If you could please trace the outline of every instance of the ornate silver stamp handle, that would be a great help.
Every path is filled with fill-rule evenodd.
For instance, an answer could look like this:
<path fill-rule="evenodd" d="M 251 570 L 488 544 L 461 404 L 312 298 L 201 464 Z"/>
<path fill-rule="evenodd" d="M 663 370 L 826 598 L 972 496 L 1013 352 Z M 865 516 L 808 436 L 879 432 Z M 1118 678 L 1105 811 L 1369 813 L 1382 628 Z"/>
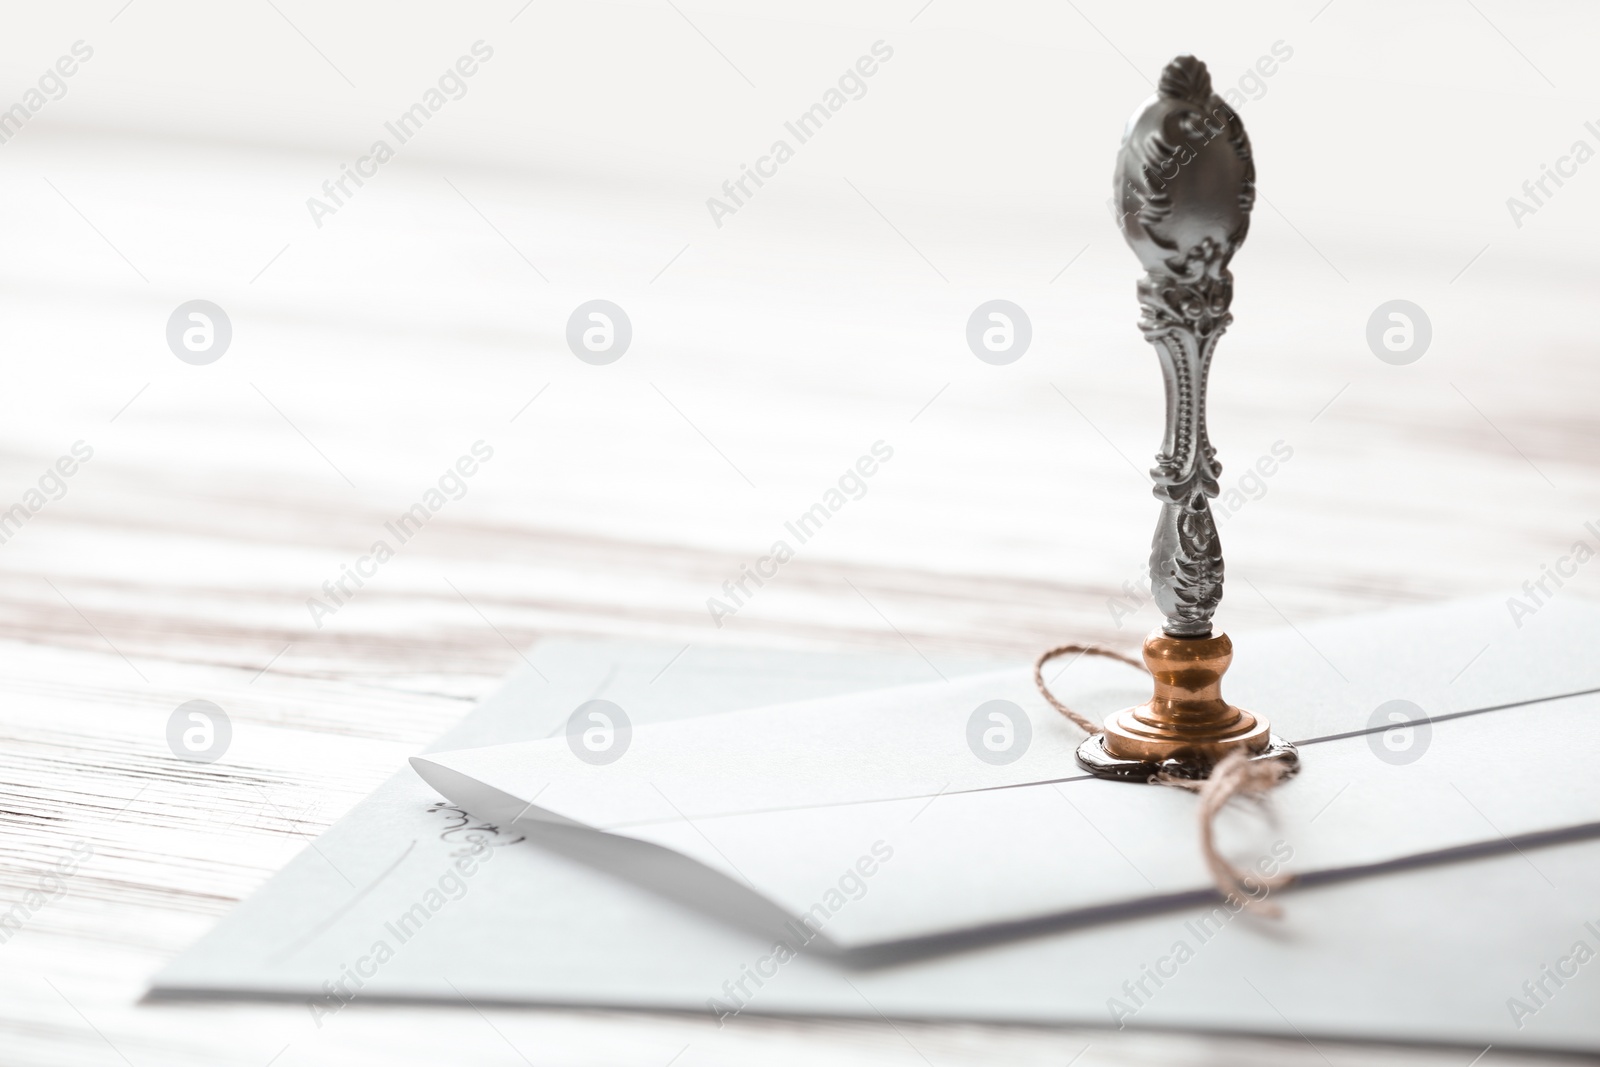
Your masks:
<path fill-rule="evenodd" d="M 1155 496 L 1163 503 L 1149 560 L 1153 597 L 1165 617 L 1163 632 L 1172 637 L 1205 637 L 1212 632 L 1211 620 L 1223 594 L 1224 562 L 1209 499 L 1216 496 L 1221 468 L 1206 431 L 1207 376 L 1217 342 L 1231 321 L 1232 276 L 1227 265 L 1246 237 L 1256 189 L 1250 144 L 1239 116 L 1213 92 L 1205 64 L 1191 56 L 1180 56 L 1164 68 L 1157 92 L 1129 121 L 1117 158 L 1116 195 L 1123 235 L 1147 271 L 1138 284 L 1142 332 L 1158 353 L 1165 381 L 1167 426 L 1152 474 Z"/>

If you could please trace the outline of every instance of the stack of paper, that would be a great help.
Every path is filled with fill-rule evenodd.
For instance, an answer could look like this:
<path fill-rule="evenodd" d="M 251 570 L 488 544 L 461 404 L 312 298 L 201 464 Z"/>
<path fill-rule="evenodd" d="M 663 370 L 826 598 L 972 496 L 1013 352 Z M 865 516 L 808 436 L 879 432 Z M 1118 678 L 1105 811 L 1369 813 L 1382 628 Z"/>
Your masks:
<path fill-rule="evenodd" d="M 1517 629 L 1498 603 L 1418 610 L 1269 634 L 1238 635 L 1228 698 L 1269 715 L 1279 733 L 1301 744 L 1303 767 L 1262 812 L 1237 804 L 1218 824 L 1224 849 L 1238 860 L 1299 873 L 1301 887 L 1281 893 L 1284 920 L 1262 920 L 1221 904 L 1198 857 L 1194 798 L 1175 790 L 1086 778 L 1071 759 L 1081 735 L 1035 695 L 1027 670 L 945 666 L 942 682 L 918 659 L 694 652 L 653 683 L 672 650 L 591 643 L 536 648 L 548 685 L 526 671 L 439 745 L 365 803 L 155 981 L 154 996 L 247 994 L 304 998 L 325 1013 L 345 1004 L 324 981 L 363 997 L 483 1000 L 733 1012 L 854 1014 L 1183 1028 L 1600 1051 L 1600 988 L 1576 961 L 1600 951 L 1600 789 L 1587 763 L 1600 738 L 1600 667 L 1589 654 L 1600 634 L 1600 611 L 1576 602 L 1552 605 Z M 1128 667 L 1085 659 L 1054 680 L 1058 696 L 1094 715 L 1143 699 L 1149 681 Z M 603 695 L 634 721 L 622 757 L 601 764 L 580 759 L 564 728 L 575 708 Z M 1026 752 L 1010 763 L 985 760 L 969 740 L 976 710 L 1006 700 L 1025 715 Z"/>

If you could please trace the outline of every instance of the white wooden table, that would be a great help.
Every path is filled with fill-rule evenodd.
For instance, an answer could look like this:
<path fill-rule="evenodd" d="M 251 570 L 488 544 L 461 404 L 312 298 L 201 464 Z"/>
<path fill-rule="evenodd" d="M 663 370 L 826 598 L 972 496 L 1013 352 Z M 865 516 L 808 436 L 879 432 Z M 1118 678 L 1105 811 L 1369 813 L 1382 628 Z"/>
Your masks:
<path fill-rule="evenodd" d="M 0 508 L 10 507 L 78 440 L 94 454 L 0 549 L 0 902 L 19 900 L 78 840 L 94 850 L 65 890 L 0 947 L 0 1064 L 739 1063 L 1467 1063 L 1475 1053 L 956 1025 L 698 1019 L 605 1012 L 358 1007 L 319 1031 L 301 1006 L 138 1004 L 146 978 L 497 683 L 522 648 L 548 634 L 603 634 L 706 646 L 735 642 L 1024 658 L 1057 639 L 1097 638 L 1131 648 L 1156 617 L 1122 591 L 1142 570 L 1154 509 L 1143 474 L 1159 432 L 1158 372 L 1134 324 L 1133 263 L 1098 208 L 1117 126 L 1142 93 L 1113 44 L 1140 39 L 1134 14 L 1043 15 L 1044 42 L 1023 22 L 995 29 L 1033 61 L 1064 48 L 1080 61 L 1050 92 L 1082 102 L 1082 125 L 1031 145 L 1007 133 L 1059 108 L 1013 83 L 987 87 L 1025 112 L 998 118 L 1016 196 L 974 197 L 969 147 L 988 127 L 939 90 L 965 54 L 987 78 L 1021 77 L 1006 50 L 971 35 L 974 11 L 876 12 L 884 26 L 796 32 L 831 42 L 822 65 L 784 65 L 756 43 L 779 15 L 693 12 L 693 27 L 768 76 L 753 100 L 713 55 L 666 90 L 668 102 L 730 108 L 740 148 L 701 155 L 710 133 L 639 146 L 649 186 L 532 165 L 534 146 L 485 163 L 468 134 L 505 127 L 596 14 L 574 8 L 438 17 L 412 36 L 445 40 L 408 69 L 396 59 L 351 99 L 290 28 L 361 73 L 359 18 L 269 11 L 195 66 L 140 67 L 168 33 L 196 42 L 195 17 L 138 7 L 115 15 L 36 14 L 9 58 L 31 71 L 80 35 L 101 50 L 65 99 L 0 149 L 5 254 L 0 255 Z M 1336 80 L 1369 32 L 1424 33 L 1404 16 L 1335 8 L 1188 29 L 1238 68 L 1286 33 L 1301 53 L 1250 112 L 1267 200 L 1238 264 L 1237 320 L 1215 367 L 1212 421 L 1228 484 L 1280 441 L 1294 453 L 1223 525 L 1230 579 L 1222 620 L 1233 631 L 1487 591 L 1513 595 L 1600 517 L 1591 329 L 1596 174 L 1585 174 L 1525 230 L 1507 223 L 1499 200 L 1580 127 L 1487 26 L 1458 24 L 1457 67 L 1491 66 L 1510 89 L 1447 114 L 1380 179 L 1352 179 L 1333 99 L 1380 124 L 1425 110 L 1425 87 Z M 319 230 L 302 203 L 378 122 L 493 21 L 498 60 L 452 131 L 397 162 Z M 703 200 L 731 168 L 878 35 L 894 32 L 901 62 L 838 131 L 722 230 L 705 218 Z M 868 488 L 721 629 L 705 606 L 878 440 L 895 450 Z M 315 626 L 306 604 L 480 439 L 495 455 L 336 615 Z M 1436 213 L 1382 213 L 1385 192 L 1441 181 L 1430 139 L 1471 141 L 1486 113 L 1513 143 L 1436 195 Z M 966 315 L 996 295 L 1029 309 L 1035 347 L 1015 365 L 989 367 L 965 349 Z M 565 350 L 566 315 L 597 295 L 627 308 L 636 338 L 621 362 L 588 367 Z M 1368 313 L 1398 295 L 1429 310 L 1434 348 L 1408 368 L 1380 364 L 1362 339 Z M 209 367 L 178 362 L 162 333 L 173 307 L 198 297 L 221 304 L 235 330 L 230 351 Z M 178 762 L 164 740 L 172 709 L 201 697 L 227 710 L 235 738 L 217 764 Z M 226 135 L 216 113 L 250 113 L 269 142 L 321 94 L 336 100 L 319 149 L 289 151 Z M 618 46 L 634 56 L 704 47 L 671 10 L 641 12 Z M 134 134 L 128 85 L 144 85 L 156 109 L 202 128 L 201 139 Z M 1581 73 L 1561 32 L 1504 26 L 1568 85 Z M 239 87 L 267 85 L 245 40 L 260 33 L 286 69 L 271 110 Z M 580 122 L 554 107 L 529 119 L 574 144 Z M 570 102 L 578 117 L 623 105 L 593 87 Z M 1160 39 L 1133 51 L 1151 71 L 1181 45 Z M 941 121 L 951 139 L 940 152 L 918 140 Z M 1440 44 L 1413 60 L 1444 78 Z"/>

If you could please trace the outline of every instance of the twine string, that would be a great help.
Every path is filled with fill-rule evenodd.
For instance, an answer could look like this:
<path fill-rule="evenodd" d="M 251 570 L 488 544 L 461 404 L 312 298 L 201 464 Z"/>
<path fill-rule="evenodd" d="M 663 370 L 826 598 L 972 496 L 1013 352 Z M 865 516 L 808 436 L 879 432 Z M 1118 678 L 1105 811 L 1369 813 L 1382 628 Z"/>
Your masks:
<path fill-rule="evenodd" d="M 1289 776 L 1290 767 L 1279 759 L 1252 759 L 1243 750 L 1235 750 L 1218 762 L 1205 780 L 1184 779 L 1163 772 L 1151 777 L 1150 782 L 1195 793 L 1199 799 L 1199 841 L 1204 860 L 1218 891 L 1233 905 L 1272 918 L 1281 917 L 1281 908 L 1267 900 L 1268 893 L 1292 883 L 1294 877 L 1286 871 L 1269 877 L 1241 869 L 1222 856 L 1216 844 L 1215 818 L 1235 796 L 1262 803 L 1269 792 Z M 1033 674 L 1035 685 L 1048 704 L 1090 736 L 1104 732 L 1103 727 L 1068 707 L 1053 694 L 1042 676 L 1045 664 L 1069 652 L 1112 659 L 1149 674 L 1146 664 L 1130 656 L 1095 644 L 1069 643 L 1048 649 L 1036 659 Z M 1249 887 L 1252 883 L 1260 888 L 1252 894 Z"/>
<path fill-rule="evenodd" d="M 1033 678 L 1037 688 L 1050 705 L 1089 735 L 1101 734 L 1104 730 L 1100 725 L 1072 710 L 1055 697 L 1044 680 L 1042 672 L 1045 664 L 1061 655 L 1073 652 L 1113 659 L 1148 673 L 1147 667 L 1140 661 L 1128 655 L 1094 644 L 1069 643 L 1051 648 L 1038 657 L 1034 666 Z"/>
<path fill-rule="evenodd" d="M 1233 797 L 1244 797 L 1259 802 L 1288 775 L 1288 766 L 1280 759 L 1252 759 L 1241 749 L 1229 753 L 1213 767 L 1209 777 L 1199 781 L 1158 774 L 1151 781 L 1192 792 L 1199 797 L 1199 823 L 1201 850 L 1216 887 L 1232 904 L 1274 919 L 1282 915 L 1281 907 L 1267 899 L 1267 894 L 1290 884 L 1294 877 L 1285 871 L 1269 877 L 1240 869 L 1220 854 L 1215 839 L 1215 818 Z M 1253 893 L 1247 888 L 1251 882 L 1260 887 Z"/>

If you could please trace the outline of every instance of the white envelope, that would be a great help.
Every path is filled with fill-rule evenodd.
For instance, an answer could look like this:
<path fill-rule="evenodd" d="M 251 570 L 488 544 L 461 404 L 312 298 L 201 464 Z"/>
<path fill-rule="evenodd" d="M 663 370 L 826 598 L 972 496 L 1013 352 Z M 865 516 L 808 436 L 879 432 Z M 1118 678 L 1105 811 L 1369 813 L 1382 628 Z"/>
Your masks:
<path fill-rule="evenodd" d="M 565 737 L 414 757 L 417 772 L 452 802 L 485 819 L 537 833 L 545 844 L 767 932 L 837 951 L 932 950 L 942 941 L 988 932 L 1025 930 L 1203 900 L 1213 892 L 1196 843 L 1195 798 L 1175 789 L 1092 779 L 1072 759 L 1082 734 L 1040 699 L 1025 668 L 654 725 L 634 729 L 623 756 L 603 766 L 585 762 Z M 1600 740 L 1600 666 L 1588 652 L 1600 642 L 1600 621 L 1589 611 L 1546 612 L 1519 630 L 1502 610 L 1486 605 L 1453 629 L 1452 640 L 1421 642 L 1406 616 L 1381 617 L 1317 648 L 1292 629 L 1243 643 L 1224 692 L 1272 718 L 1276 731 L 1302 745 L 1303 771 L 1272 794 L 1272 821 L 1237 803 L 1219 820 L 1220 837 L 1238 857 L 1317 880 L 1600 833 L 1600 777 L 1590 771 Z M 1094 660 L 1068 668 L 1054 686 L 1067 703 L 1098 710 L 1143 699 L 1149 681 L 1130 668 Z M 983 761 L 969 743 L 970 720 L 979 707 L 997 699 L 1021 708 L 1033 737 L 1021 759 L 999 766 Z M 1408 700 L 1428 717 L 1394 731 L 1394 700 Z"/>
<path fill-rule="evenodd" d="M 405 768 L 363 802 L 152 980 L 151 998 L 273 998 L 303 1003 L 317 1013 L 342 1010 L 325 987 L 359 970 L 350 987 L 357 1001 L 542 1004 L 698 1012 L 955 1019 L 1042 1024 L 1179 1028 L 1278 1035 L 1290 1040 L 1335 1038 L 1459 1044 L 1465 1064 L 1486 1046 L 1600 1052 L 1600 996 L 1585 979 L 1533 1002 L 1522 986 L 1543 976 L 1581 941 L 1600 947 L 1600 840 L 1511 852 L 1294 890 L 1282 921 L 1219 917 L 1215 900 L 1141 917 L 971 944 L 914 962 L 804 953 L 775 968 L 774 942 L 640 884 L 561 855 L 510 829 L 470 820 Z M 841 694 L 933 676 L 918 657 L 692 649 L 596 641 L 551 640 L 529 651 L 536 670 L 521 667 L 435 748 L 476 746 L 555 734 L 575 707 L 598 695 L 616 700 L 641 724 L 667 721 L 800 695 Z M 1520 674 L 1516 649 L 1483 639 L 1503 604 L 1415 608 L 1394 615 L 1395 662 L 1407 668 L 1408 696 L 1433 709 L 1469 679 L 1479 700 L 1505 702 L 1570 686 L 1581 674 L 1593 609 L 1581 605 L 1547 607 L 1561 666 L 1550 676 Z M 1371 619 L 1307 625 L 1304 634 L 1358 684 L 1353 666 Z M 494 857 L 464 881 L 452 873 L 473 838 L 488 843 Z M 421 903 L 434 911 L 401 941 L 392 933 Z M 1243 676 L 1229 690 L 1237 701 L 1265 709 Z M 1308 649 L 1305 662 L 1279 664 L 1288 673 L 1330 668 Z M 955 679 L 977 668 L 939 659 L 940 670 Z M 395 953 L 373 971 L 367 968 L 380 941 Z M 1173 954 L 1180 941 L 1195 953 L 1180 965 Z M 1243 635 L 1241 664 L 1256 641 Z"/>

